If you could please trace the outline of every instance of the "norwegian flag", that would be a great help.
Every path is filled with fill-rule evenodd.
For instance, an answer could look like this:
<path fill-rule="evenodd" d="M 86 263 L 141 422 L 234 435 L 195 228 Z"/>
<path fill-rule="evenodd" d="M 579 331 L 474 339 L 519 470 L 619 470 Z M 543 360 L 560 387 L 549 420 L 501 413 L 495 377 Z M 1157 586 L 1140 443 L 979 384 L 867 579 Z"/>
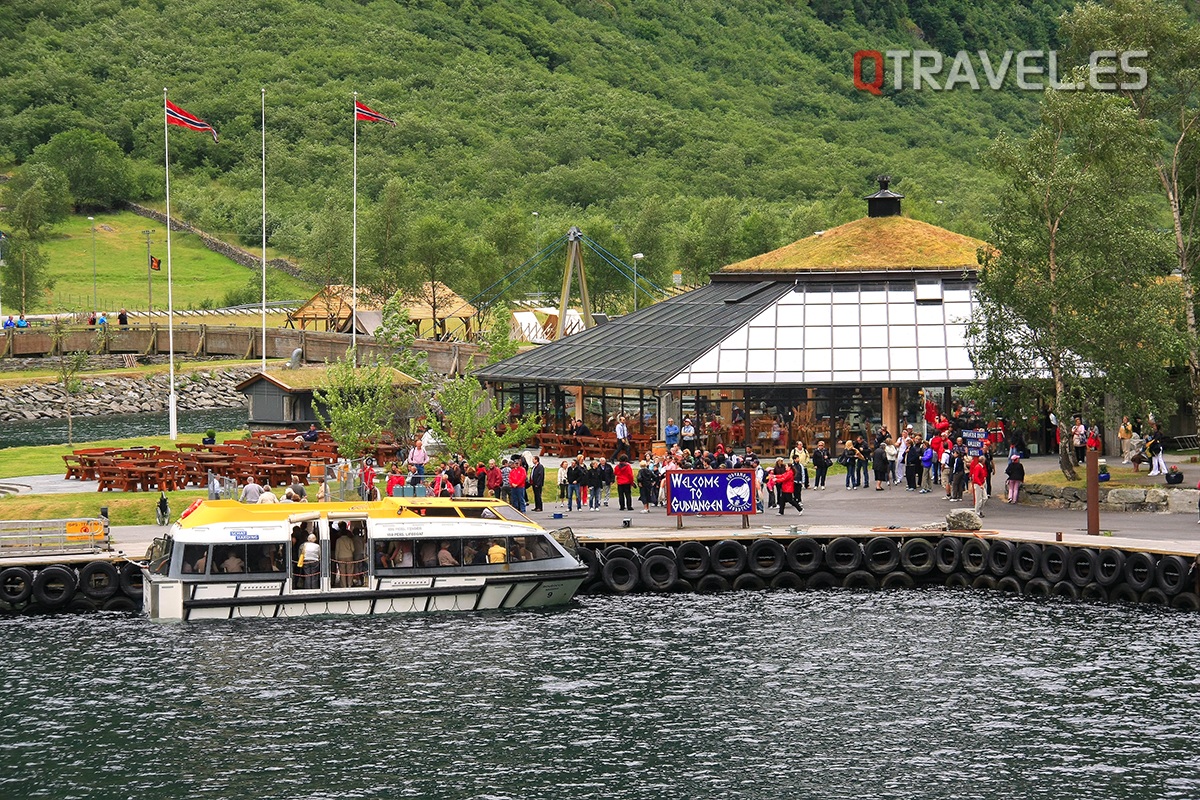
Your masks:
<path fill-rule="evenodd" d="M 211 125 L 167 100 L 165 100 L 165 110 L 167 123 L 198 131 L 205 131 L 210 132 L 215 144 L 218 140 L 217 133 Z"/>
<path fill-rule="evenodd" d="M 381 122 L 396 127 L 395 121 L 371 109 L 362 103 L 355 100 L 355 119 L 363 121 Z"/>

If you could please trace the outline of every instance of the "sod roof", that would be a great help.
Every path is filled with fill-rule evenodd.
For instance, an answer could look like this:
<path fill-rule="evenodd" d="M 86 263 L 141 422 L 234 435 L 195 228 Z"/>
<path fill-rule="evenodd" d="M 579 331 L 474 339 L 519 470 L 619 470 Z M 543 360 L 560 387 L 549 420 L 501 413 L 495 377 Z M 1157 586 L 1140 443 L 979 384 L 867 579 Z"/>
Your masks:
<path fill-rule="evenodd" d="M 988 243 L 920 221 L 900 216 L 872 217 L 866 217 L 797 241 L 778 249 L 722 268 L 718 274 L 776 274 L 781 273 L 874 270 L 948 269 L 978 269 L 977 250 Z"/>

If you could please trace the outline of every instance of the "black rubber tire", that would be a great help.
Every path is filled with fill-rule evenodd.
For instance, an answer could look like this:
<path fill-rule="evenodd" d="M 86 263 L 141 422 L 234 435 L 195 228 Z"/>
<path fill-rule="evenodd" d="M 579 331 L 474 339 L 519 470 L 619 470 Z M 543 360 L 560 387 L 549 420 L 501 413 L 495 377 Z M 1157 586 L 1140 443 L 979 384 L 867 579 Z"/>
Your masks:
<path fill-rule="evenodd" d="M 805 582 L 807 590 L 812 591 L 826 590 L 834 588 L 838 586 L 839 582 L 836 576 L 829 572 L 825 571 L 819 571 L 807 577 Z"/>
<path fill-rule="evenodd" d="M 900 550 L 900 563 L 903 570 L 910 575 L 918 577 L 928 575 L 936 569 L 936 555 L 934 546 L 926 539 L 917 537 L 904 540 Z"/>
<path fill-rule="evenodd" d="M 767 583 L 762 577 L 752 572 L 747 572 L 737 576 L 732 583 L 732 589 L 735 591 L 761 591 L 767 589 Z"/>
<path fill-rule="evenodd" d="M 915 587 L 915 582 L 912 576 L 905 572 L 901 571 L 894 571 L 883 576 L 879 584 L 881 589 L 889 590 L 894 589 L 911 589 Z"/>
<path fill-rule="evenodd" d="M 747 570 L 747 553 L 746 548 L 741 542 L 726 539 L 715 543 L 710 549 L 710 568 L 713 573 L 731 580 Z"/>
<path fill-rule="evenodd" d="M 1113 548 L 1104 548 L 1098 551 L 1097 561 L 1094 571 L 1094 580 L 1105 588 L 1111 587 L 1124 579 L 1125 554 L 1120 550 Z"/>
<path fill-rule="evenodd" d="M 39 570 L 34 577 L 31 595 L 33 600 L 39 605 L 47 609 L 56 609 L 64 607 L 70 602 L 75 593 L 77 585 L 77 579 L 74 571 L 62 566 L 49 566 Z M 56 591 L 55 586 L 59 587 Z"/>
<path fill-rule="evenodd" d="M 789 568 L 798 574 L 804 576 L 811 575 L 820 570 L 824 562 L 824 552 L 821 543 L 813 538 L 802 537 L 792 540 L 787 546 L 785 552 Z"/>
<path fill-rule="evenodd" d="M 961 553 L 962 541 L 959 537 L 945 536 L 939 540 L 935 550 L 936 557 L 935 561 L 937 569 L 944 574 L 952 574 L 959 570 L 961 563 Z"/>
<path fill-rule="evenodd" d="M 598 579 L 601 567 L 601 555 L 597 551 L 587 547 L 580 547 L 577 552 L 580 560 L 587 569 L 587 575 L 585 578 L 585 584 L 590 583 Z"/>
<path fill-rule="evenodd" d="M 1144 592 L 1155 585 L 1157 574 L 1157 564 L 1153 555 L 1143 552 L 1127 553 L 1124 572 L 1126 583 L 1136 592 Z"/>
<path fill-rule="evenodd" d="M 1080 599 L 1089 602 L 1107 603 L 1109 600 L 1109 594 L 1106 588 L 1094 581 L 1080 588 Z"/>
<path fill-rule="evenodd" d="M 583 595 L 603 595 L 611 593 L 609 589 L 602 579 L 598 579 L 593 581 L 585 583 L 580 588 L 579 593 Z M 117 599 L 129 599 L 120 594 Z"/>
<path fill-rule="evenodd" d="M 120 588 L 123 593 L 136 601 L 140 602 L 143 594 L 143 575 L 141 566 L 134 562 L 125 562 L 120 568 Z"/>
<path fill-rule="evenodd" d="M 997 585 L 997 579 L 993 576 L 986 574 L 978 574 L 972 579 L 971 588 L 977 590 L 987 590 L 991 591 L 996 589 Z"/>
<path fill-rule="evenodd" d="M 689 541 L 682 544 L 676 549 L 675 558 L 680 577 L 687 580 L 697 580 L 709 572 L 710 564 L 709 548 L 704 544 L 696 541 Z"/>
<path fill-rule="evenodd" d="M 101 608 L 105 611 L 109 611 L 131 613 L 135 613 L 141 611 L 141 606 L 131 599 L 122 595 L 117 595 L 103 602 Z"/>
<path fill-rule="evenodd" d="M 607 546 L 602 552 L 605 560 L 613 558 L 626 558 L 634 562 L 638 561 L 638 552 L 631 547 L 624 545 L 614 545 Z"/>
<path fill-rule="evenodd" d="M 1034 597 L 1040 597 L 1044 598 L 1052 595 L 1052 584 L 1043 578 L 1038 577 L 1028 580 L 1024 587 L 1024 592 L 1025 596 Z"/>
<path fill-rule="evenodd" d="M 32 592 L 34 574 L 26 567 L 14 566 L 0 571 L 0 597 L 7 602 L 15 604 L 28 600 Z"/>
<path fill-rule="evenodd" d="M 970 588 L 972 580 L 971 577 L 962 572 L 952 572 L 945 577 L 945 586 L 952 588 Z"/>
<path fill-rule="evenodd" d="M 1139 594 L 1126 583 L 1120 583 L 1109 588 L 1109 602 L 1114 603 L 1124 602 L 1125 603 L 1135 603 L 1139 602 Z"/>
<path fill-rule="evenodd" d="M 620 556 L 606 560 L 601 570 L 601 574 L 604 584 L 613 592 L 617 594 L 627 594 L 635 591 L 638 586 L 640 577 L 638 565 L 631 559 Z"/>
<path fill-rule="evenodd" d="M 1000 578 L 1009 574 L 1012 570 L 1015 547 L 1012 543 L 1004 540 L 994 540 L 989 543 L 987 558 L 987 571 L 995 577 Z"/>
<path fill-rule="evenodd" d="M 120 578 L 117 568 L 108 561 L 94 561 L 86 564 L 79 571 L 78 587 L 79 591 L 90 599 L 102 601 L 116 594 L 120 588 Z"/>
<path fill-rule="evenodd" d="M 784 569 L 787 563 L 785 548 L 777 541 L 773 539 L 758 539 L 751 543 L 747 551 L 748 565 L 751 572 L 764 579 L 770 579 L 781 573 Z"/>
<path fill-rule="evenodd" d="M 982 575 L 987 570 L 988 560 L 988 555 L 990 548 L 989 542 L 978 538 L 968 538 L 963 541 L 961 549 L 961 564 L 963 571 L 974 576 Z"/>
<path fill-rule="evenodd" d="M 794 572 L 790 571 L 783 571 L 772 578 L 769 585 L 772 590 L 784 590 L 801 591 L 805 589 L 805 580 Z"/>
<path fill-rule="evenodd" d="M 97 601 L 85 596 L 81 593 L 77 593 L 65 607 L 65 613 L 75 614 L 92 613 L 96 612 L 100 606 Z"/>
<path fill-rule="evenodd" d="M 651 591 L 656 592 L 668 592 L 679 577 L 677 565 L 673 557 L 659 553 L 647 557 L 640 565 L 640 575 L 643 585 Z"/>
<path fill-rule="evenodd" d="M 1056 583 L 1052 586 L 1051 593 L 1053 596 L 1066 597 L 1074 600 L 1078 600 L 1080 596 L 1080 590 L 1075 584 L 1068 580 L 1064 580 Z"/>
<path fill-rule="evenodd" d="M 1033 543 L 1020 543 L 1015 547 L 1011 560 L 1011 568 L 1014 575 L 1022 581 L 1028 581 L 1040 576 L 1040 567 L 1043 550 L 1040 545 Z"/>
<path fill-rule="evenodd" d="M 1020 580 L 1011 574 L 998 579 L 996 585 L 997 591 L 1016 595 L 1021 595 L 1024 591 Z"/>
<path fill-rule="evenodd" d="M 1067 580 L 1067 566 L 1068 554 L 1065 547 L 1055 544 L 1049 544 L 1044 547 L 1040 566 L 1041 576 L 1052 584 Z"/>
<path fill-rule="evenodd" d="M 661 543 L 651 543 L 638 546 L 637 551 L 640 559 L 644 560 L 653 555 L 663 554 L 673 558 L 675 553 L 671 548 Z"/>
<path fill-rule="evenodd" d="M 1170 598 L 1161 590 L 1156 587 L 1151 587 L 1142 592 L 1140 598 L 1139 602 L 1146 605 L 1150 605 L 1166 607 L 1170 607 Z"/>
<path fill-rule="evenodd" d="M 825 560 L 827 568 L 836 575 L 845 576 L 860 569 L 863 561 L 862 549 L 857 540 L 849 537 L 838 537 L 829 542 L 825 549 Z"/>
<path fill-rule="evenodd" d="M 877 590 L 879 587 L 878 580 L 875 575 L 868 571 L 864 570 L 855 570 L 845 575 L 842 581 L 842 587 L 848 589 Z"/>
<path fill-rule="evenodd" d="M 1192 585 L 1190 577 L 1192 563 L 1179 555 L 1168 555 L 1160 558 L 1156 570 L 1156 586 L 1169 597 L 1177 595 Z"/>
<path fill-rule="evenodd" d="M 1171 598 L 1171 607 L 1177 609 L 1191 611 L 1200 611 L 1200 595 L 1189 591 L 1180 593 Z"/>
<path fill-rule="evenodd" d="M 707 594 L 729 592 L 732 588 L 729 581 L 725 578 L 719 575 L 710 573 L 703 576 L 695 583 L 695 592 L 703 594 Z"/>
<path fill-rule="evenodd" d="M 1072 583 L 1081 588 L 1095 581 L 1095 569 L 1099 553 L 1091 548 L 1071 548 L 1068 553 L 1067 564 L 1067 577 Z"/>
<path fill-rule="evenodd" d="M 886 537 L 875 537 L 866 542 L 863 548 L 864 562 L 867 569 L 875 575 L 884 575 L 896 571 L 900 564 L 900 552 L 899 547 L 893 539 Z"/>
<path fill-rule="evenodd" d="M 670 593 L 690 594 L 695 592 L 695 588 L 692 582 L 682 579 L 677 579 L 670 589 Z"/>

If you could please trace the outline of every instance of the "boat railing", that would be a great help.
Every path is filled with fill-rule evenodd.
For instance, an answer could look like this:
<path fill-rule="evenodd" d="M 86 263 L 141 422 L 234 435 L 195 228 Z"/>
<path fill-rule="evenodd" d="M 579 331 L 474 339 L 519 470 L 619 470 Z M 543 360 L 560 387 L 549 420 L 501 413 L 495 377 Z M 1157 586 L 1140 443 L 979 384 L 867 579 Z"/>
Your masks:
<path fill-rule="evenodd" d="M 0 520 L 0 557 L 78 553 L 97 553 L 112 549 L 107 520 L 103 518 L 74 518 L 70 519 L 31 520 Z"/>

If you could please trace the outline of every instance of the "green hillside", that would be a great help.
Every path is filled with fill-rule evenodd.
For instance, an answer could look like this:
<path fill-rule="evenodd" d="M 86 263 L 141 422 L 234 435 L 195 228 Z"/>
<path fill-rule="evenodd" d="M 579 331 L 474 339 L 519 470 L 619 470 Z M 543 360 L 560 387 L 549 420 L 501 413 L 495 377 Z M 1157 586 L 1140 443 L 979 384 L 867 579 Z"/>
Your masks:
<path fill-rule="evenodd" d="M 274 0 L 237 4 L 219 0 L 16 0 L 0 7 L 0 147 L 18 164 L 56 133 L 76 126 L 104 132 L 139 165 L 133 193 L 151 200 L 162 193 L 162 86 L 170 87 L 172 100 L 216 126 L 222 140 L 172 127 L 172 208 L 204 229 L 253 247 L 260 235 L 259 88 L 266 87 L 270 243 L 310 267 L 317 282 L 349 273 L 352 93 L 399 124 L 359 126 L 360 268 L 364 280 L 388 282 L 393 274 L 437 261 L 447 284 L 470 297 L 575 224 L 618 256 L 644 251 L 643 273 L 664 284 L 676 268 L 689 279 L 861 215 L 875 174 L 890 173 L 906 199 L 906 213 L 964 234 L 987 238 L 982 216 L 993 188 L 979 164 L 979 152 L 1002 130 L 1025 131 L 1036 112 L 1037 93 L 1016 91 L 886 92 L 880 98 L 853 88 L 850 63 L 856 49 L 1016 50 L 1056 45 L 1056 19 L 1069 2 L 892 0 L 873 9 L 849 0 L 715 2 L 510 0 L 430 2 Z M 590 277 L 603 305 L 624 290 L 615 273 L 597 268 Z M 527 276 L 518 291 L 555 290 L 558 260 Z"/>

